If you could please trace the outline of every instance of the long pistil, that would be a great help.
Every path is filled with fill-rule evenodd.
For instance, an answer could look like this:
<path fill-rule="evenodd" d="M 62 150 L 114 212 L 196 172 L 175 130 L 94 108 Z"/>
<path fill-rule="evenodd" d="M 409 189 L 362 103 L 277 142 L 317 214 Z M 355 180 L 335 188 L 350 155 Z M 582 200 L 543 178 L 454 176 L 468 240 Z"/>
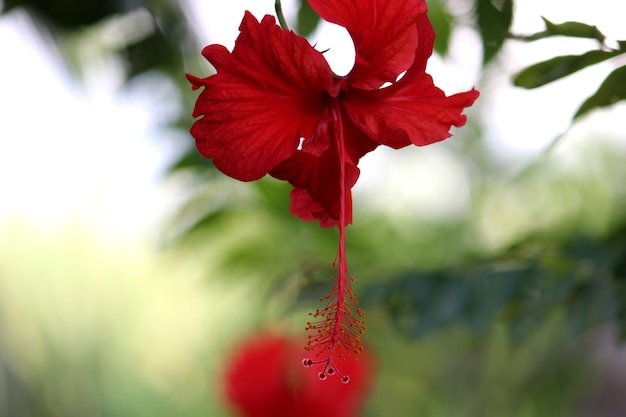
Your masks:
<path fill-rule="evenodd" d="M 341 114 L 337 101 L 333 99 L 331 106 L 333 117 L 334 132 L 333 139 L 337 141 L 338 158 L 340 166 L 340 212 L 338 228 L 339 232 L 339 244 L 337 258 L 335 264 L 337 272 L 332 289 L 326 297 L 319 301 L 326 302 L 326 307 L 309 314 L 318 320 L 307 322 L 307 328 L 311 333 L 308 337 L 307 349 L 315 354 L 315 359 L 307 358 L 303 360 L 303 366 L 323 365 L 322 371 L 318 375 L 321 380 L 333 375 L 337 374 L 345 384 L 349 381 L 349 376 L 341 374 L 333 360 L 338 359 L 345 361 L 345 355 L 358 356 L 362 350 L 361 336 L 365 328 L 364 314 L 357 306 L 356 294 L 352 288 L 353 279 L 348 272 L 346 254 L 345 229 L 347 225 L 347 200 L 350 196 L 346 181 L 346 153 Z"/>

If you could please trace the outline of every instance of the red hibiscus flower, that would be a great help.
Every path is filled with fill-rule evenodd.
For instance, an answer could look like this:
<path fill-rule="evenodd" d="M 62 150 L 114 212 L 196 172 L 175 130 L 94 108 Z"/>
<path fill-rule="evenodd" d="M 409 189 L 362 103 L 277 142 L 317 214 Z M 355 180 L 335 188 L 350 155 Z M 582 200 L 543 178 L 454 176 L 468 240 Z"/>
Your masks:
<path fill-rule="evenodd" d="M 322 383 L 312 374 L 301 367 L 294 367 L 293 362 L 298 360 L 303 350 L 301 341 L 289 339 L 279 335 L 261 334 L 247 341 L 239 347 L 226 365 L 224 380 L 224 396 L 229 405 L 243 417 L 356 417 L 361 408 L 372 379 L 372 364 L 368 355 L 362 354 L 358 363 L 352 358 L 343 365 L 353 374 L 353 383 L 345 385 L 335 379 Z"/>
<path fill-rule="evenodd" d="M 426 63 L 433 51 L 434 33 L 427 16 L 425 0 L 308 0 L 312 8 L 325 20 L 345 27 L 354 41 L 356 56 L 354 67 L 345 77 L 334 75 L 323 55 L 301 37 L 276 25 L 275 17 L 265 16 L 260 22 L 247 11 L 232 53 L 220 45 L 208 45 L 202 53 L 218 73 L 203 79 L 188 74 L 194 89 L 204 87 L 196 103 L 193 117 L 203 116 L 190 128 L 199 151 L 224 173 L 242 181 L 256 180 L 267 174 L 290 183 L 294 187 L 291 196 L 291 212 L 302 219 L 319 221 L 323 227 L 339 227 L 339 244 L 335 285 L 326 300 L 327 306 L 313 314 L 316 320 L 307 326 L 313 332 L 308 346 L 318 354 L 305 364 L 323 364 L 323 377 L 338 372 L 332 360 L 336 353 L 342 357 L 361 352 L 360 337 L 364 327 L 362 313 L 356 306 L 356 295 L 352 292 L 345 251 L 345 227 L 352 222 L 351 190 L 359 175 L 358 160 L 381 144 L 400 149 L 411 144 L 423 146 L 448 138 L 451 126 L 462 126 L 467 119 L 461 112 L 479 96 L 475 89 L 447 97 L 425 72 Z"/>

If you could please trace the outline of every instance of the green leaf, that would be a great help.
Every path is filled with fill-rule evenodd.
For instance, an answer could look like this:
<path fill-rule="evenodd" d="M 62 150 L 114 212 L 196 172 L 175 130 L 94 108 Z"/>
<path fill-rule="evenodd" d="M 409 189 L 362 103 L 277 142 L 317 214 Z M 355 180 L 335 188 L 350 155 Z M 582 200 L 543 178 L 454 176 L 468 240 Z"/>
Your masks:
<path fill-rule="evenodd" d="M 513 0 L 476 0 L 476 7 L 477 23 L 482 40 L 483 46 L 483 64 L 487 64 L 500 50 L 508 34 L 512 22 L 513 12 Z"/>
<path fill-rule="evenodd" d="M 452 29 L 452 17 L 441 2 L 437 1 L 431 1 L 429 4 L 429 9 L 428 13 L 429 19 L 435 31 L 436 35 L 434 46 L 434 50 L 441 56 L 445 56 L 448 51 L 450 37 Z"/>
<path fill-rule="evenodd" d="M 515 36 L 516 39 L 526 41 L 533 41 L 555 36 L 562 36 L 584 38 L 596 39 L 600 42 L 604 41 L 605 37 L 596 26 L 592 26 L 584 23 L 571 21 L 560 24 L 555 24 L 543 17 L 546 28 L 544 31 L 535 33 L 530 35 L 520 36 Z"/>
<path fill-rule="evenodd" d="M 583 103 L 576 113 L 573 119 L 575 120 L 583 115 L 596 108 L 609 106 L 621 100 L 626 99 L 626 66 L 622 66 L 613 71 L 603 82 L 597 91 Z"/>
<path fill-rule="evenodd" d="M 622 53 L 621 51 L 610 51 L 594 50 L 581 55 L 574 55 L 560 56 L 533 65 L 521 71 L 514 79 L 514 84 L 517 86 L 530 89 L 541 86 L 571 74 L 586 67 L 603 61 L 609 59 Z"/>
<path fill-rule="evenodd" d="M 176 160 L 167 170 L 171 173 L 191 169 L 195 169 L 202 170 L 204 174 L 208 175 L 213 174 L 216 169 L 211 161 L 210 161 L 199 153 L 195 147 L 192 147 Z"/>
<path fill-rule="evenodd" d="M 68 30 L 75 30 L 80 29 L 98 22 L 109 17 L 129 11 L 122 2 L 114 2 L 107 0 L 95 0 L 87 2 L 78 2 L 71 0 L 61 0 L 52 2 L 44 0 L 5 0 L 0 8 L 5 12 L 15 8 L 23 8 L 33 15 L 43 19 L 44 24 Z"/>
<path fill-rule="evenodd" d="M 603 41 L 606 37 L 598 30 L 597 26 L 593 26 L 579 22 L 570 21 L 560 24 L 555 24 L 543 17 L 542 18 L 545 23 L 547 32 L 553 36 L 558 36 L 558 35 L 571 37 L 588 38 L 596 39 Z"/>
<path fill-rule="evenodd" d="M 320 21 L 320 17 L 310 6 L 306 0 L 300 0 L 300 6 L 298 11 L 297 20 L 296 32 L 301 36 L 306 37 L 310 35 L 317 27 Z"/>

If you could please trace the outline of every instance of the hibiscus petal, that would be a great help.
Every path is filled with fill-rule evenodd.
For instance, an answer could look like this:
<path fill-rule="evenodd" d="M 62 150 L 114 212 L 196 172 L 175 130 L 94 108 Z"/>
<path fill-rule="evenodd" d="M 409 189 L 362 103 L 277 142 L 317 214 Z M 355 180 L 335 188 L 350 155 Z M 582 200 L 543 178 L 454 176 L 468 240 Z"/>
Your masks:
<path fill-rule="evenodd" d="M 429 59 L 433 52 L 434 44 L 436 35 L 431 23 L 427 15 L 423 14 L 418 17 L 415 23 L 417 27 L 418 35 L 417 50 L 415 56 L 415 60 L 411 66 L 412 70 L 416 73 L 424 72 L 426 68 L 428 59 Z"/>
<path fill-rule="evenodd" d="M 287 181 L 296 188 L 306 190 L 310 198 L 324 210 L 318 213 L 316 206 L 304 201 L 296 202 L 292 201 L 292 213 L 306 220 L 311 220 L 311 216 L 324 224 L 330 224 L 326 218 L 330 217 L 336 221 L 340 220 L 341 204 L 341 173 L 339 157 L 336 141 L 331 138 L 329 147 L 322 155 L 317 156 L 304 152 L 298 152 L 269 172 L 276 178 Z M 346 224 L 351 224 L 351 205 L 350 190 L 357 180 L 359 175 L 359 170 L 351 161 L 346 161 L 345 168 L 346 177 L 345 181 L 346 213 Z M 304 198 L 305 196 L 301 194 L 297 197 Z"/>
<path fill-rule="evenodd" d="M 352 162 L 356 167 L 361 157 L 373 150 L 380 144 L 373 140 L 365 134 L 356 126 L 348 115 L 343 105 L 341 111 L 343 133 L 345 144 L 345 150 L 348 161 Z"/>
<path fill-rule="evenodd" d="M 351 0 L 308 0 L 311 7 L 325 20 L 345 27 L 353 39 L 356 52 L 355 66 L 347 77 L 351 86 L 361 88 L 378 89 L 384 82 L 392 82 L 413 63 L 418 39 L 415 23 L 417 17 L 428 12 L 425 0 L 383 0 L 373 1 Z"/>
<path fill-rule="evenodd" d="M 298 365 L 302 359 L 304 340 L 292 339 L 279 334 L 269 333 L 260 333 L 249 338 L 234 349 L 225 362 L 225 371 L 222 378 L 224 400 L 241 416 L 250 417 L 354 417 L 358 415 L 375 376 L 375 362 L 373 356 L 366 351 L 357 359 L 350 357 L 336 360 L 351 377 L 350 384 L 343 384 L 338 377 L 332 377 L 322 383 L 318 379 L 310 370 Z"/>
<path fill-rule="evenodd" d="M 306 40 L 277 26 L 274 18 L 266 15 L 260 23 L 247 11 L 232 53 L 220 45 L 210 45 L 203 50 L 203 55 L 217 69 L 217 74 L 203 79 L 192 76 L 187 76 L 195 88 L 204 87 L 196 103 L 193 116 L 204 116 L 195 122 L 191 130 L 199 150 L 205 157 L 212 158 L 216 167 L 224 173 L 234 178 L 245 181 L 259 179 L 277 165 L 297 152 L 301 137 L 305 138 L 308 151 L 320 154 L 327 146 L 322 136 L 314 144 L 310 139 L 316 131 L 319 123 L 325 116 L 324 96 L 332 87 L 332 72 L 322 54 L 309 45 Z"/>
<path fill-rule="evenodd" d="M 398 88 L 389 88 L 372 92 L 356 92 L 345 96 L 344 105 L 355 124 L 369 136 L 381 144 L 387 145 L 394 148 L 401 148 L 412 143 L 419 146 L 427 145 L 451 137 L 449 131 L 452 125 L 459 127 L 465 124 L 466 116 L 462 114 L 464 108 L 471 106 L 480 93 L 474 89 L 447 97 L 443 91 L 433 85 L 432 78 L 423 72 L 420 77 L 414 77 L 411 83 L 398 83 Z"/>
<path fill-rule="evenodd" d="M 294 188 L 290 194 L 291 204 L 290 210 L 291 214 L 300 218 L 306 221 L 312 221 L 316 220 L 320 222 L 321 227 L 327 228 L 331 228 L 338 225 L 339 220 L 330 216 L 321 205 L 314 201 L 306 190 L 298 188 Z"/>
<path fill-rule="evenodd" d="M 412 143 L 419 146 L 427 145 L 450 137 L 449 129 L 453 126 L 460 127 L 466 123 L 466 116 L 462 114 L 464 108 L 471 106 L 480 94 L 475 89 L 447 97 L 443 91 L 435 86 L 431 76 L 425 73 L 426 61 L 431 54 L 434 37 L 433 29 L 425 14 L 417 19 L 418 34 L 420 39 L 415 55 L 415 62 L 402 78 L 388 87 L 376 90 L 367 90 L 351 89 L 342 96 L 342 103 L 355 124 L 367 135 L 378 143 L 397 148 L 403 147 Z"/>
<path fill-rule="evenodd" d="M 332 227 L 339 221 L 341 204 L 341 180 L 339 150 L 332 123 L 324 123 L 320 128 L 318 134 L 326 136 L 330 145 L 325 152 L 318 156 L 304 152 L 297 153 L 270 171 L 271 176 L 288 181 L 295 187 L 291 195 L 291 213 L 307 221 L 318 220 L 323 227 Z M 378 144 L 363 134 L 350 120 L 346 115 L 342 115 L 343 135 L 345 154 L 345 184 L 346 224 L 350 224 L 352 220 L 352 212 L 351 189 L 357 181 L 360 172 L 357 166 L 359 159 L 368 152 L 376 148 Z"/>

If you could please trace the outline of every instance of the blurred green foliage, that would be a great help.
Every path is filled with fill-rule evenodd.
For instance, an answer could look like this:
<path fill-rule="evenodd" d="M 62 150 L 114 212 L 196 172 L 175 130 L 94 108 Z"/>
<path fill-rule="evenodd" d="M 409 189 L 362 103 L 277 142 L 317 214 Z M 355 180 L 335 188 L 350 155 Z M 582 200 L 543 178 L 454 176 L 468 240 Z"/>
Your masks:
<path fill-rule="evenodd" d="M 463 216 L 432 221 L 412 212 L 401 218 L 355 207 L 355 223 L 348 231 L 349 260 L 369 323 L 365 341 L 378 351 L 380 379 L 366 409 L 366 416 L 572 416 L 585 401 L 591 403 L 613 358 L 606 354 L 600 367 L 595 353 L 616 342 L 602 333 L 611 325 L 622 335 L 626 330 L 626 169 L 623 148 L 589 148 L 572 164 L 569 156 L 550 155 L 527 166 L 518 176 L 509 179 L 482 143 L 480 126 L 468 126 L 453 144 L 441 144 L 443 151 L 458 156 L 469 182 L 470 204 Z M 91 238 L 75 234 L 45 237 L 25 227 L 4 229 L 0 245 L 0 416 L 228 416 L 219 400 L 219 370 L 233 340 L 253 328 L 270 324 L 293 331 L 302 330 L 307 314 L 328 290 L 337 243 L 336 231 L 300 221 L 289 214 L 289 186 L 269 178 L 244 185 L 222 175 L 195 150 L 191 137 L 185 136 L 180 159 L 170 167 L 170 178 L 184 178 L 188 198 L 166 229 L 162 257 L 99 247 Z M 128 81 L 148 72 L 163 73 L 179 87 L 182 112 L 169 128 L 185 132 L 191 124 L 191 111 L 195 98 L 182 75 L 202 67 L 199 46 L 185 19 L 181 3 L 159 0 L 84 3 L 6 0 L 3 13 L 25 7 L 49 32 L 71 64 L 80 70 L 81 60 L 73 58 L 77 41 L 84 41 L 90 32 L 141 7 L 148 12 L 154 24 L 150 30 L 110 50 L 126 64 Z M 597 27 L 578 22 L 555 23 L 545 20 L 546 30 L 530 36 L 510 35 L 514 1 L 471 1 L 471 16 L 455 16 L 444 1 L 429 1 L 430 14 L 437 33 L 436 52 L 445 57 L 453 31 L 469 21 L 482 40 L 484 65 L 495 65 L 501 48 L 511 38 L 532 41 L 554 36 L 585 37 L 599 40 L 599 49 L 574 57 L 557 57 L 523 70 L 516 79 L 516 84 L 531 89 L 625 52 L 623 40 L 617 49 L 607 49 Z M 616 69 L 581 107 L 575 117 L 625 98 L 624 66 Z M 296 29 L 305 35 L 313 33 L 320 21 L 305 1 L 299 1 Z"/>

